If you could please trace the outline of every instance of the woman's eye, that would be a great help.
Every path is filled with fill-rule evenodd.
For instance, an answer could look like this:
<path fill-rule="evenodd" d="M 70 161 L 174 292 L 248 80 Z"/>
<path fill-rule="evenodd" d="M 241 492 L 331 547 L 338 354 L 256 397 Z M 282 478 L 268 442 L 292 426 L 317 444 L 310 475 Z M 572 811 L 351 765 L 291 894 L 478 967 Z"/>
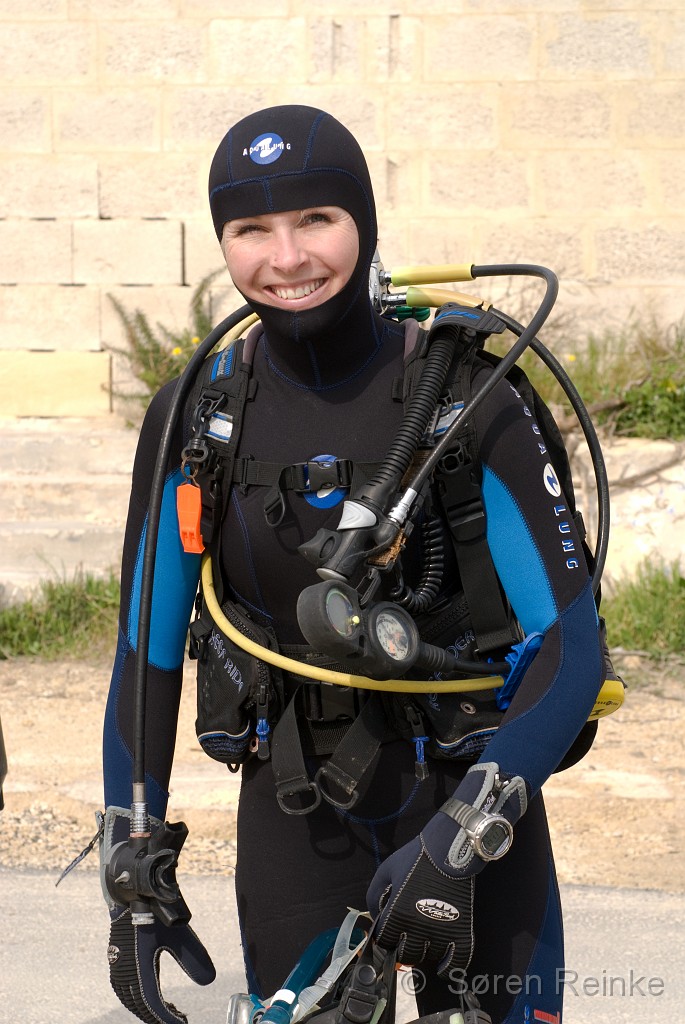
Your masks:
<path fill-rule="evenodd" d="M 326 214 L 320 211 L 313 211 L 313 212 L 305 214 L 302 221 L 303 224 L 326 223 L 330 223 L 330 217 Z"/>

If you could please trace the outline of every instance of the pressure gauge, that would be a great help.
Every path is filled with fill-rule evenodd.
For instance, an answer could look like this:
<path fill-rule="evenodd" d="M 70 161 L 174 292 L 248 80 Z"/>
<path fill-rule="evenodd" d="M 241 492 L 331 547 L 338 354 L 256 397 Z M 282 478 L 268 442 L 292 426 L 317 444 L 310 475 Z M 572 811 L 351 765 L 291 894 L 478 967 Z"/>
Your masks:
<path fill-rule="evenodd" d="M 374 625 L 376 638 L 387 655 L 399 662 L 405 661 L 410 656 L 411 639 L 408 629 L 399 618 L 391 611 L 386 610 L 381 612 L 376 616 Z"/>
<path fill-rule="evenodd" d="M 364 643 L 362 613 L 357 593 L 348 584 L 326 581 L 304 589 L 299 596 L 297 606 L 298 623 L 307 642 L 317 651 L 336 659 L 359 658 Z"/>
<path fill-rule="evenodd" d="M 360 622 L 360 618 L 349 598 L 339 587 L 332 587 L 327 591 L 325 599 L 325 609 L 328 620 L 335 631 L 342 637 L 351 637 Z"/>
<path fill-rule="evenodd" d="M 416 624 L 406 610 L 390 602 L 382 602 L 368 609 L 363 607 L 358 594 L 351 586 L 343 582 L 326 581 L 306 588 L 299 595 L 297 607 L 298 622 L 305 638 L 314 649 L 333 658 L 344 660 L 355 674 L 366 674 L 380 680 L 397 678 L 410 670 L 416 661 L 422 646 Z"/>
<path fill-rule="evenodd" d="M 368 612 L 368 621 L 369 657 L 374 659 L 374 670 L 379 678 L 391 678 L 398 673 L 403 674 L 412 667 L 418 655 L 420 640 L 416 625 L 407 611 L 390 602 L 382 602 Z"/>

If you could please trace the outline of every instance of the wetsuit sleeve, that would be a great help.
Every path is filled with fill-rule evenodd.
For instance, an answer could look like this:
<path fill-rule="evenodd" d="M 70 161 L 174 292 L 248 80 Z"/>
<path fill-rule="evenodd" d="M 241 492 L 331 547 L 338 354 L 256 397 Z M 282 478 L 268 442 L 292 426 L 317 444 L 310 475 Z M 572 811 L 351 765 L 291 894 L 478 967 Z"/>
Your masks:
<path fill-rule="evenodd" d="M 539 631 L 543 643 L 523 677 L 499 729 L 480 759 L 497 763 L 503 772 L 523 777 L 534 794 L 560 762 L 587 719 L 603 680 L 603 663 L 598 634 L 597 615 L 586 564 L 567 499 L 563 493 L 533 414 L 515 388 L 503 380 L 476 411 L 475 420 L 483 471 L 483 498 L 486 512 L 487 538 L 498 575 L 513 609 L 526 635 Z M 484 379 L 482 375 L 474 383 L 474 392 Z"/>
<path fill-rule="evenodd" d="M 165 483 L 156 558 L 148 662 L 146 736 L 146 775 L 150 813 L 164 820 L 175 740 L 186 636 L 199 576 L 200 555 L 185 554 L 180 543 L 176 514 L 175 491 L 182 479 L 180 468 L 181 430 L 179 425 L 174 441 Z M 109 693 L 104 728 L 103 753 L 105 804 L 129 807 L 132 799 L 133 695 L 137 649 L 138 613 L 150 491 L 161 433 L 174 386 L 173 382 L 161 390 L 150 405 L 142 427 L 135 459 L 122 562 L 118 644 Z"/>

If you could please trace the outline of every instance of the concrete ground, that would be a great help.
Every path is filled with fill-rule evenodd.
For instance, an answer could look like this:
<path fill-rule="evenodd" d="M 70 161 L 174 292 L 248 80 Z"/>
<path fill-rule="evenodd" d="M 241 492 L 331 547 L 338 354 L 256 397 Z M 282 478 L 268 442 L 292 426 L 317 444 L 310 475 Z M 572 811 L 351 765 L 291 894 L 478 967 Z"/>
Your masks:
<path fill-rule="evenodd" d="M 3 934 L 0 946 L 0 1021 L 4 1024 L 125 1024 L 135 1019 L 118 1003 L 109 986 L 106 954 L 108 923 L 95 872 L 74 872 L 56 890 L 54 873 L 2 870 L 0 876 Z M 561 887 L 566 919 L 567 979 L 564 1024 L 675 1024 L 683 1019 L 685 996 L 685 959 L 682 952 L 685 929 L 685 895 L 639 890 L 568 885 Z M 224 1024 L 229 994 L 245 989 L 230 878 L 190 877 L 183 882 L 184 895 L 193 913 L 193 924 L 215 961 L 218 978 L 209 988 L 197 988 L 168 959 L 162 970 L 162 993 L 189 1015 L 189 1024 Z M 412 1020 L 412 1002 L 405 992 L 401 998 L 399 1021 Z"/>

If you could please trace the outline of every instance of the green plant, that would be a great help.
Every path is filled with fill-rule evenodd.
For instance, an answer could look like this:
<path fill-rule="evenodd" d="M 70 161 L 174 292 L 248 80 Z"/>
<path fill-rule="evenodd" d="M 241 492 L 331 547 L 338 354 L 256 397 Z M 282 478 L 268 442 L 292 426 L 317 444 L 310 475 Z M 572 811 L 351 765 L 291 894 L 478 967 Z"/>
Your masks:
<path fill-rule="evenodd" d="M 655 439 L 664 439 L 681 440 L 685 438 L 685 376 L 681 365 L 671 362 L 656 368 L 653 377 L 630 389 L 624 394 L 625 406 L 618 413 L 616 419 L 616 431 L 626 436 L 638 436 Z"/>
<path fill-rule="evenodd" d="M 103 580 L 77 570 L 72 580 L 50 579 L 42 581 L 39 593 L 32 599 L 0 610 L 0 659 L 29 655 L 53 659 L 59 657 L 90 657 L 112 653 L 116 644 L 117 619 L 120 596 L 119 579 L 112 573 Z"/>
<path fill-rule="evenodd" d="M 549 332 L 543 332 L 542 338 L 570 375 L 597 425 L 624 436 L 679 440 L 685 439 L 685 319 L 664 329 L 654 318 L 639 320 L 633 316 L 621 331 L 605 331 L 573 345 L 569 342 L 567 323 L 560 329 L 553 324 Z M 527 351 L 519 362 L 543 398 L 553 410 L 563 428 L 572 426 L 574 419 L 568 400 L 552 375 L 532 352 Z M 491 346 L 501 354 L 511 344 L 510 340 Z"/>
<path fill-rule="evenodd" d="M 635 577 L 620 581 L 611 595 L 603 601 L 602 610 L 607 622 L 607 633 L 612 647 L 621 647 L 627 650 L 640 650 L 657 657 L 672 654 L 682 654 L 685 649 L 685 579 L 678 563 L 667 565 L 662 562 L 643 562 L 638 567 Z"/>
<path fill-rule="evenodd" d="M 129 312 L 115 296 L 107 295 L 123 326 L 128 344 L 126 348 L 112 348 L 129 362 L 134 375 L 144 387 L 143 391 L 132 395 L 112 392 L 117 397 L 137 402 L 145 409 L 161 386 L 179 375 L 193 353 L 197 344 L 212 330 L 209 289 L 212 282 L 222 270 L 218 270 L 204 277 L 192 294 L 189 309 L 189 326 L 181 330 L 172 330 L 157 321 L 156 328 L 152 327 L 146 314 L 139 309 Z"/>

